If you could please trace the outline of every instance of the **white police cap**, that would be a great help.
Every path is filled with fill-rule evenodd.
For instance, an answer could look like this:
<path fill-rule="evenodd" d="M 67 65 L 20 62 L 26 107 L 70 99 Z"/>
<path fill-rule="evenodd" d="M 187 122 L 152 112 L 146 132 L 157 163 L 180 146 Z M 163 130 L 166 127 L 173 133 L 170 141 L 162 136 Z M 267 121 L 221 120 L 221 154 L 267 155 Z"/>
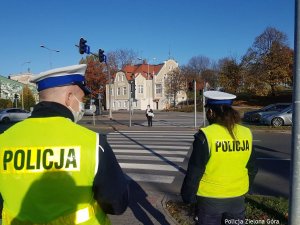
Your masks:
<path fill-rule="evenodd" d="M 49 70 L 41 73 L 37 76 L 32 78 L 29 82 L 36 83 L 39 92 L 46 89 L 56 87 L 72 85 L 77 85 L 83 90 L 86 95 L 91 93 L 91 91 L 87 88 L 85 80 L 85 73 L 87 66 L 86 64 L 82 64 L 78 65 L 75 65 Z"/>
<path fill-rule="evenodd" d="M 204 97 L 206 97 L 206 104 L 209 105 L 219 105 L 223 104 L 227 105 L 231 105 L 233 101 L 236 97 L 235 95 L 224 92 L 218 91 L 207 91 L 205 92 L 204 93 Z"/>

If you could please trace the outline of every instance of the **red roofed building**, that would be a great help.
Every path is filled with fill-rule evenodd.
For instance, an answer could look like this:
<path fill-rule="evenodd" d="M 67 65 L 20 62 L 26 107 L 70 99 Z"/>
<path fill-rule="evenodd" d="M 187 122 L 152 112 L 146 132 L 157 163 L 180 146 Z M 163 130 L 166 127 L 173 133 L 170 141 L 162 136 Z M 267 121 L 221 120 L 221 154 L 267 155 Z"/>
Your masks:
<path fill-rule="evenodd" d="M 131 83 L 134 78 L 135 84 L 135 99 L 132 105 L 134 110 L 135 109 L 145 110 L 149 104 L 152 109 L 161 110 L 167 108 L 170 102 L 170 100 L 165 94 L 164 78 L 166 77 L 169 72 L 178 67 L 178 63 L 175 61 L 170 59 L 161 64 L 153 65 L 149 64 L 144 61 L 142 64 L 132 65 L 128 65 L 124 66 L 122 70 L 113 75 L 113 81 L 111 86 L 112 102 L 112 110 L 129 109 L 129 99 L 131 92 Z M 106 90 L 106 104 L 108 109 L 110 108 L 109 99 L 109 86 L 107 83 Z M 183 101 L 186 100 L 186 96 L 184 92 L 183 96 L 179 94 L 177 98 Z"/>

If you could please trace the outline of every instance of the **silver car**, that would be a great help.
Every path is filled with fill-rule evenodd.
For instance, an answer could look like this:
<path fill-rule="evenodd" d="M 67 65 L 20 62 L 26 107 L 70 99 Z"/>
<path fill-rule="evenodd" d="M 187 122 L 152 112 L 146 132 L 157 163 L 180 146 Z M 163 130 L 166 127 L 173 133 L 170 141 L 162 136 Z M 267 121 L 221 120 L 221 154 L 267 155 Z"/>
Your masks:
<path fill-rule="evenodd" d="M 0 122 L 5 123 L 21 121 L 27 118 L 31 115 L 31 113 L 25 110 L 24 110 L 17 108 L 8 108 L 6 109 L 0 110 Z"/>
<path fill-rule="evenodd" d="M 281 111 L 270 115 L 266 115 L 261 118 L 261 123 L 266 125 L 270 125 L 276 127 L 282 126 L 287 125 L 285 126 L 292 125 L 292 114 L 293 110 L 292 106 L 289 107 Z"/>
<path fill-rule="evenodd" d="M 244 120 L 247 121 L 247 120 L 251 122 L 261 122 L 262 117 L 265 115 L 270 115 L 281 111 L 290 106 L 291 106 L 291 103 L 274 103 L 276 104 L 271 104 L 262 108 L 258 110 L 247 112 L 244 115 Z"/>

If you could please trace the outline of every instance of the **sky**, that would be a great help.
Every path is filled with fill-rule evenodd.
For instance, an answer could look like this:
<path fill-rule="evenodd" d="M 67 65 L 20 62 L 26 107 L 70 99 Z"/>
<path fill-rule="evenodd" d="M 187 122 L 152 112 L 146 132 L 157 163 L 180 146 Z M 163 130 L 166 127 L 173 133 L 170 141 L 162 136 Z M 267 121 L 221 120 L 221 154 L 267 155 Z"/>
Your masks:
<path fill-rule="evenodd" d="M 84 55 L 80 55 L 78 50 L 75 46 L 81 37 L 86 39 L 91 51 L 97 53 L 100 48 L 107 52 L 123 49 L 133 50 L 141 58 L 146 59 L 151 64 L 158 64 L 170 58 L 174 59 L 181 65 L 185 65 L 193 56 L 204 56 L 214 61 L 227 57 L 241 58 L 252 45 L 256 37 L 260 35 L 268 27 L 273 27 L 287 35 L 289 47 L 293 48 L 294 42 L 294 0 L 80 0 L 0 0 L 1 13 L 0 18 L 0 75 L 5 76 L 21 73 L 25 73 L 29 70 L 35 74 L 58 67 L 62 67 L 77 64 Z M 41 44 L 48 48 L 40 48 Z"/>

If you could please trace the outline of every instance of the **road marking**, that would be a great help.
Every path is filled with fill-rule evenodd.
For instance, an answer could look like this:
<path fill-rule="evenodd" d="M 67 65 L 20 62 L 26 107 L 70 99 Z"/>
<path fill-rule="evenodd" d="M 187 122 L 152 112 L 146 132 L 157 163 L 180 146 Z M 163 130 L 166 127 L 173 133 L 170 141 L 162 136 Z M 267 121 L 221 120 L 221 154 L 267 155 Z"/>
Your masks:
<path fill-rule="evenodd" d="M 117 160 L 118 159 L 133 160 L 147 160 L 160 161 L 164 161 L 164 160 L 157 156 L 143 156 L 139 155 L 141 156 L 133 155 L 116 155 Z M 162 157 L 165 159 L 169 161 L 176 162 L 183 162 L 184 160 L 184 158 L 178 157 Z"/>
<path fill-rule="evenodd" d="M 165 183 L 170 184 L 174 181 L 175 177 L 173 176 L 154 175 L 148 174 L 129 173 L 128 173 L 126 173 L 130 178 L 136 181 L 148 182 L 161 183 Z"/>
<path fill-rule="evenodd" d="M 110 141 L 127 140 L 134 139 L 135 141 L 139 140 L 140 141 L 153 141 L 153 137 L 152 136 L 150 137 L 135 137 L 132 136 L 128 137 L 109 137 L 108 140 Z M 177 142 L 180 141 L 187 141 L 191 142 L 195 139 L 189 138 L 184 138 L 174 137 L 174 140 L 175 138 Z M 164 141 L 167 139 L 161 136 L 158 137 L 154 139 L 158 141 Z M 169 141 L 171 141 L 170 139 Z"/>
<path fill-rule="evenodd" d="M 138 149 L 138 148 L 147 149 L 147 148 L 152 149 L 171 149 L 169 150 L 176 149 L 187 150 L 191 147 L 189 146 L 169 146 L 153 145 L 148 145 L 144 144 L 140 145 L 134 144 L 136 145 L 119 145 L 111 144 L 109 145 L 113 148 L 121 147 L 126 148 L 130 148 L 128 147 Z"/>
<path fill-rule="evenodd" d="M 166 131 L 120 131 L 122 132 L 118 131 L 111 133 L 109 133 L 109 135 L 113 134 L 117 134 L 132 133 L 171 133 L 169 134 L 176 133 L 182 134 L 186 133 L 186 135 L 189 134 L 193 135 L 195 133 L 193 133 L 189 131 L 177 131 L 170 130 Z"/>
<path fill-rule="evenodd" d="M 120 167 L 124 169 L 133 169 L 148 170 L 152 170 L 169 171 L 179 171 L 178 169 L 173 166 L 168 165 L 154 164 L 148 164 L 130 163 L 119 163 Z"/>
<path fill-rule="evenodd" d="M 129 140 L 128 139 L 126 140 L 120 141 L 122 140 L 114 141 L 112 142 L 111 146 L 113 145 L 117 145 L 125 147 L 133 144 L 137 146 L 143 146 L 148 145 L 146 144 L 150 142 L 138 141 L 137 139 Z M 160 141 L 156 139 L 154 143 L 155 143 L 155 146 L 163 146 L 163 145 L 170 148 L 173 144 L 174 146 L 174 141 L 167 140 L 165 141 Z M 181 141 L 180 142 L 176 142 L 176 146 L 181 146 L 186 148 L 189 149 L 192 143 Z"/>
<path fill-rule="evenodd" d="M 149 154 L 153 154 L 153 152 L 158 154 L 171 155 L 186 155 L 189 153 L 186 151 L 173 151 L 169 152 L 171 151 L 157 150 L 150 150 L 152 151 L 146 150 L 135 150 L 119 149 L 113 149 L 113 152 L 118 153 L 136 153 Z"/>
<path fill-rule="evenodd" d="M 292 159 L 288 159 L 276 158 L 257 158 L 257 160 L 264 160 L 277 161 L 289 161 Z"/>

